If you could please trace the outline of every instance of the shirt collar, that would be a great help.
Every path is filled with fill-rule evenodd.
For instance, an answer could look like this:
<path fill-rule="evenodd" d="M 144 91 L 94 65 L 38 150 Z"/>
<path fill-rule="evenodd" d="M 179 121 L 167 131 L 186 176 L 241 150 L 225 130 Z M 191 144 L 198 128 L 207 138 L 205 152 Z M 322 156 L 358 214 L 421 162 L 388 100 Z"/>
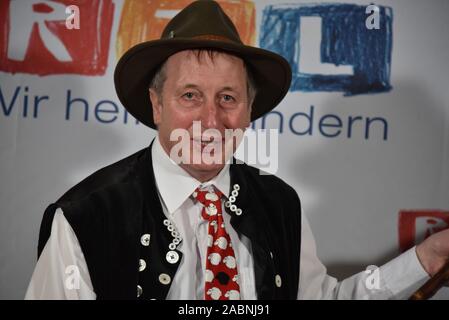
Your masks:
<path fill-rule="evenodd" d="M 170 216 L 191 196 L 197 187 L 204 188 L 213 185 L 224 194 L 228 198 L 230 185 L 229 163 L 226 163 L 224 167 L 216 177 L 206 182 L 202 183 L 191 176 L 183 169 L 172 160 L 170 158 L 161 145 L 157 134 L 151 150 L 152 154 L 153 167 L 156 184 L 159 194 L 167 209 Z"/>

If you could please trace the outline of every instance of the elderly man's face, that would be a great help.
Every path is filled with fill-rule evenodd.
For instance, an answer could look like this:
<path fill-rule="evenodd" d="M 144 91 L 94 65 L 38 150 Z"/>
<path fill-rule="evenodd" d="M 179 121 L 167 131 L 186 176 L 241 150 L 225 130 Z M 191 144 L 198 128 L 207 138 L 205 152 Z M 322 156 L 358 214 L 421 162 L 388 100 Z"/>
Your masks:
<path fill-rule="evenodd" d="M 230 154 L 225 152 L 225 130 L 230 129 L 239 129 L 243 131 L 249 126 L 251 110 L 249 104 L 246 70 L 242 59 L 225 53 L 214 53 L 213 59 L 207 52 L 200 52 L 186 51 L 182 51 L 170 57 L 167 61 L 165 68 L 166 79 L 164 83 L 161 95 L 157 94 L 154 89 L 150 89 L 150 95 L 153 106 L 154 121 L 158 128 L 161 144 L 169 156 L 175 146 L 179 145 L 179 141 L 171 141 L 170 136 L 175 129 L 185 129 L 190 135 L 189 143 L 190 155 L 183 154 L 184 162 L 190 162 L 179 164 L 190 174 L 202 182 L 214 177 L 223 167 L 226 160 L 235 150 L 235 140 Z M 214 156 L 220 155 L 219 163 L 211 163 L 203 160 L 205 153 Z M 201 121 L 201 126 L 196 122 L 196 128 L 200 127 L 202 136 L 194 135 L 194 121 Z M 221 150 L 217 153 L 213 145 L 210 141 L 220 142 Z M 204 131 L 220 133 L 221 137 L 204 134 Z M 188 157 L 190 161 L 185 161 Z"/>

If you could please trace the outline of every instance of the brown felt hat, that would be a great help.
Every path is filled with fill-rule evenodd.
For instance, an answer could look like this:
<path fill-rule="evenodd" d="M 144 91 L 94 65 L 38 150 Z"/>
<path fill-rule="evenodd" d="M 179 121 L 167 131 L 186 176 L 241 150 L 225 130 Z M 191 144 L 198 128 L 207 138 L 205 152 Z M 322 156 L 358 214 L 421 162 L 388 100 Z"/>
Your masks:
<path fill-rule="evenodd" d="M 291 81 L 291 69 L 289 63 L 281 56 L 273 52 L 250 46 L 244 45 L 233 23 L 220 6 L 215 1 L 201 0 L 192 3 L 181 11 L 167 24 L 160 39 L 141 43 L 128 50 L 120 59 L 115 69 L 114 80 L 117 94 L 124 107 L 137 119 L 144 124 L 152 128 L 156 128 L 153 119 L 151 102 L 149 98 L 148 87 L 158 67 L 172 55 L 182 50 L 206 48 L 219 50 L 235 55 L 243 59 L 252 72 L 257 88 L 257 92 L 252 107 L 251 122 L 275 108 L 288 92 Z"/>

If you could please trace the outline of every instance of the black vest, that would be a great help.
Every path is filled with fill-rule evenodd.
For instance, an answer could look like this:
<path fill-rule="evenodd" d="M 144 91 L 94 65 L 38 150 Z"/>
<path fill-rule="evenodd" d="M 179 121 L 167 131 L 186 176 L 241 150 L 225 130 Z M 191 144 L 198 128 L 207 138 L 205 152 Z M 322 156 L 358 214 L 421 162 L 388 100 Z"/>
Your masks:
<path fill-rule="evenodd" d="M 93 286 L 98 299 L 136 299 L 138 284 L 142 289 L 141 299 L 165 299 L 182 257 L 182 253 L 175 249 L 179 256 L 177 263 L 170 263 L 166 256 L 174 237 L 164 224 L 165 218 L 156 188 L 152 164 L 151 146 L 97 171 L 72 188 L 57 201 L 46 209 L 40 229 L 38 255 L 40 255 L 50 235 L 52 221 L 57 207 L 62 208 L 64 215 L 76 234 L 85 258 Z M 296 299 L 298 290 L 301 236 L 301 204 L 296 192 L 287 184 L 273 175 L 260 175 L 259 170 L 244 164 L 236 163 L 230 165 L 231 190 L 236 183 L 240 186 L 239 194 L 234 203 L 242 212 L 241 216 L 228 209 L 227 211 L 231 216 L 231 224 L 238 234 L 242 234 L 250 239 L 253 253 L 256 291 L 259 299 Z M 139 259 L 144 259 L 147 263 L 146 270 L 139 272 Z M 142 245 L 141 238 L 145 233 L 150 235 L 149 245 Z"/>

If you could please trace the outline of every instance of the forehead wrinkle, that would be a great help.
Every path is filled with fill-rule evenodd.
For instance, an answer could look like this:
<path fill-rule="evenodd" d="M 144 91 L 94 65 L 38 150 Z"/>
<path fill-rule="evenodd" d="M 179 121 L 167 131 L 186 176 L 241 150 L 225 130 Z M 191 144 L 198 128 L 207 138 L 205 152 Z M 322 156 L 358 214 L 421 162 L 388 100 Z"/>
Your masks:
<path fill-rule="evenodd" d="M 168 66 L 166 74 L 167 78 L 171 78 L 179 89 L 186 89 L 190 88 L 197 89 L 205 89 L 204 85 L 213 85 L 212 81 L 217 85 L 215 91 L 221 91 L 229 90 L 235 92 L 239 92 L 246 88 L 246 83 L 247 71 L 244 63 L 241 58 L 222 52 L 212 52 L 212 56 L 206 51 L 201 51 L 197 52 L 190 50 L 185 50 L 177 53 L 170 57 L 167 62 Z M 227 82 L 219 84 L 222 72 L 224 77 L 221 81 Z M 233 71 L 230 72 L 229 67 L 233 65 Z M 223 59 L 223 63 L 219 63 L 220 59 Z M 212 78 L 208 77 L 212 74 Z M 242 77 L 242 79 L 236 79 Z"/>

